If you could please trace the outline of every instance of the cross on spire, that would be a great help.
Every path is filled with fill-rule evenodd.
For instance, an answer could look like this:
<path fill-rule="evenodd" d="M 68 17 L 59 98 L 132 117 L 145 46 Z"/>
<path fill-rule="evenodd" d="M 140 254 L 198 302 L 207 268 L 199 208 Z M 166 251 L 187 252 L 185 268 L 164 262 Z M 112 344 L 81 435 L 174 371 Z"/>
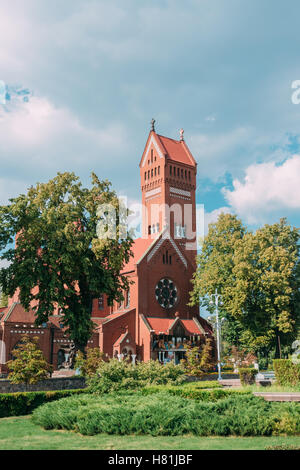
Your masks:
<path fill-rule="evenodd" d="M 154 133 L 155 131 L 155 124 L 156 122 L 154 118 L 153 118 L 151 122 L 151 129 Z"/>

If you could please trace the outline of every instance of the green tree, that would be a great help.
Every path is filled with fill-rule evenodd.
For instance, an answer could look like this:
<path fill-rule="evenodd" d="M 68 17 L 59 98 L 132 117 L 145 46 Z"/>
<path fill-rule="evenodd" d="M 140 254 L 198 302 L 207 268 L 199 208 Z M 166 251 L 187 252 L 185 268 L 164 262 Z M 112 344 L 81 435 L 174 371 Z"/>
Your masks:
<path fill-rule="evenodd" d="M 0 308 L 5 307 L 7 307 L 8 303 L 8 297 L 4 292 L 0 291 Z"/>
<path fill-rule="evenodd" d="M 199 347 L 197 347 L 186 345 L 186 349 L 185 358 L 182 362 L 185 372 L 190 375 L 195 376 L 201 377 L 205 372 L 212 370 L 215 366 L 216 362 L 213 357 L 213 353 L 212 340 L 208 338 L 205 343 L 199 351 Z"/>
<path fill-rule="evenodd" d="M 34 384 L 41 380 L 48 378 L 52 368 L 46 361 L 41 350 L 39 348 L 38 343 L 39 337 L 32 338 L 25 335 L 22 339 L 17 348 L 13 350 L 14 359 L 7 363 L 8 369 L 11 371 L 8 377 L 11 382 L 15 384 Z"/>
<path fill-rule="evenodd" d="M 70 337 L 74 342 L 76 349 L 84 350 L 93 330 L 93 324 L 91 318 L 92 300 L 103 294 L 107 294 L 109 303 L 123 299 L 122 290 L 127 290 L 129 282 L 120 272 L 125 262 L 130 261 L 132 240 L 129 234 L 124 234 L 124 224 L 127 214 L 120 206 L 115 192 L 111 190 L 109 181 L 99 181 L 96 175 L 92 173 L 92 188 L 84 188 L 74 173 L 59 174 L 47 183 L 31 187 L 26 194 L 10 200 L 10 205 L 0 207 L 0 251 L 5 250 L 2 254 L 2 258 L 10 262 L 9 266 L 0 270 L 0 282 L 5 292 L 11 296 L 19 288 L 21 304 L 28 310 L 33 304 L 38 325 L 47 322 L 57 307 L 63 316 L 62 320 Z M 97 238 L 100 221 L 107 238 Z M 115 223 L 115 235 L 113 232 L 111 223 Z M 109 205 L 108 209 L 101 212 L 100 209 Z M 10 246 L 18 236 L 14 247 Z"/>
<path fill-rule="evenodd" d="M 104 353 L 99 350 L 99 348 L 89 348 L 86 354 L 86 358 L 80 350 L 76 356 L 75 369 L 80 369 L 80 374 L 85 377 L 90 377 L 95 374 L 101 362 L 104 361 Z"/>
<path fill-rule="evenodd" d="M 225 329 L 226 341 L 249 352 L 266 353 L 275 347 L 278 358 L 282 346 L 289 346 L 296 334 L 300 305 L 299 292 L 300 282 L 299 259 L 299 230 L 288 225 L 285 219 L 274 225 L 266 225 L 254 233 L 248 232 L 237 217 L 229 214 L 221 214 L 217 222 L 210 225 L 208 234 L 205 239 L 201 253 L 198 258 L 198 267 L 193 281 L 194 287 L 191 297 L 191 303 L 195 304 L 200 296 L 202 305 L 212 312 L 212 307 L 209 303 L 209 295 L 217 289 L 223 295 L 223 304 L 220 314 L 227 318 Z"/>

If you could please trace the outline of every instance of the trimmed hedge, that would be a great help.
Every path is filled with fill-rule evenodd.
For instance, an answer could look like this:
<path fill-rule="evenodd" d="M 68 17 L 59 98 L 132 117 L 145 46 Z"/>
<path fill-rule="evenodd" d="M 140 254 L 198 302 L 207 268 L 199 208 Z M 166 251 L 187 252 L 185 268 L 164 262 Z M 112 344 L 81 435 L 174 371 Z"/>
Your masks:
<path fill-rule="evenodd" d="M 259 371 L 253 368 L 240 368 L 239 370 L 239 374 L 241 383 L 243 386 L 252 385 L 255 383 L 255 378 Z"/>
<path fill-rule="evenodd" d="M 242 395 L 251 395 L 251 392 L 247 391 L 239 390 L 228 390 L 216 388 L 211 390 L 204 390 L 198 389 L 194 387 L 189 387 L 159 386 L 150 386 L 142 389 L 142 394 L 147 395 L 151 395 L 156 393 L 165 392 L 170 394 L 174 396 L 191 399 L 198 401 L 211 402 L 215 402 L 219 400 L 233 396 Z"/>
<path fill-rule="evenodd" d="M 80 389 L 78 390 L 48 391 L 49 392 L 23 392 L 7 394 L 0 394 L 0 418 L 3 418 L 17 416 L 24 416 L 32 413 L 32 411 L 41 405 L 64 398 L 84 393 L 88 393 L 86 389 Z"/>
<path fill-rule="evenodd" d="M 281 359 L 273 359 L 273 366 L 275 374 L 276 379 L 276 383 L 283 386 L 286 385 L 300 385 L 300 364 L 294 364 L 291 360 Z"/>

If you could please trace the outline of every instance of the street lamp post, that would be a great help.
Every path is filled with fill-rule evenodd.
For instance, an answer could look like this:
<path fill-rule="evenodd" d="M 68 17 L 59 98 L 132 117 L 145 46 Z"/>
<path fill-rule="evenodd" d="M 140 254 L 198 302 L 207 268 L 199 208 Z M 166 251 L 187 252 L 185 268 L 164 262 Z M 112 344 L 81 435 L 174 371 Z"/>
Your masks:
<path fill-rule="evenodd" d="M 216 320 L 217 340 L 217 346 L 218 366 L 218 380 L 220 381 L 222 380 L 221 373 L 221 366 L 220 339 L 220 327 L 221 327 L 219 319 L 219 304 L 221 307 L 222 303 L 222 298 L 221 294 L 218 294 L 217 288 L 215 294 L 211 294 L 211 299 L 210 303 L 211 305 L 215 305 L 216 316 Z"/>

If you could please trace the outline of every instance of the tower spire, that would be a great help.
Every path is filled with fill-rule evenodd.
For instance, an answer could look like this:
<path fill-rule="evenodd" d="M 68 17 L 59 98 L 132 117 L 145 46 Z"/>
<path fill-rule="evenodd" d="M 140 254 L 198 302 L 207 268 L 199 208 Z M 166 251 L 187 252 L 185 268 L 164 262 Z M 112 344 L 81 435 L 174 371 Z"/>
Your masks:
<path fill-rule="evenodd" d="M 151 122 L 151 131 L 155 132 L 155 126 L 156 120 L 153 118 Z"/>

